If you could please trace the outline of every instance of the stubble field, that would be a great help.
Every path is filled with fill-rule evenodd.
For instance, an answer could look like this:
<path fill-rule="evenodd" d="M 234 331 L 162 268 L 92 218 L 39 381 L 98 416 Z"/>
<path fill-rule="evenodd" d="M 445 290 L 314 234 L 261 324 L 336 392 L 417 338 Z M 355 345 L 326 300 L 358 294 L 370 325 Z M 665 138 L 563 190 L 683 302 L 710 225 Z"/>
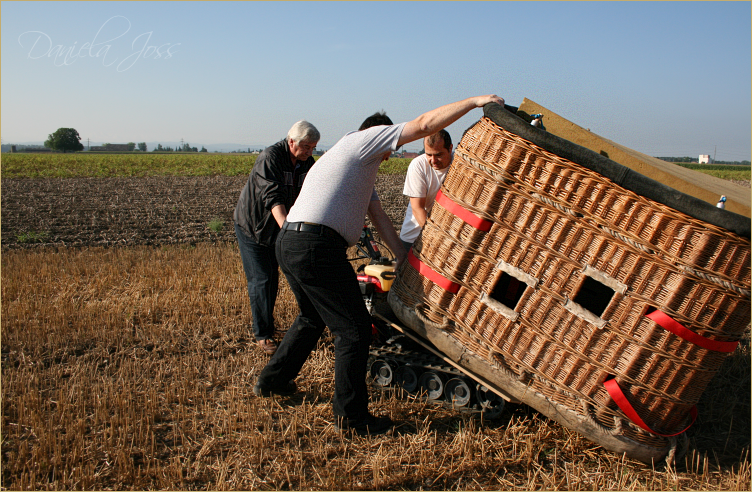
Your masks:
<path fill-rule="evenodd" d="M 332 339 L 324 337 L 298 379 L 299 394 L 287 399 L 255 398 L 251 387 L 267 359 L 254 344 L 249 326 L 251 316 L 230 215 L 245 177 L 185 177 L 2 179 L 2 489 L 23 489 L 340 490 L 750 490 L 750 359 L 748 336 L 728 359 L 698 404 L 700 416 L 689 432 L 689 453 L 675 464 L 648 466 L 608 452 L 523 405 L 507 407 L 499 420 L 489 420 L 372 388 L 371 411 L 393 417 L 399 424 L 392 435 L 362 438 L 336 431 L 331 412 L 333 361 Z M 406 203 L 401 193 L 403 175 L 380 176 L 377 186 L 390 217 L 399 226 Z M 296 315 L 296 305 L 283 279 L 275 316 L 279 330 L 288 327 Z"/>

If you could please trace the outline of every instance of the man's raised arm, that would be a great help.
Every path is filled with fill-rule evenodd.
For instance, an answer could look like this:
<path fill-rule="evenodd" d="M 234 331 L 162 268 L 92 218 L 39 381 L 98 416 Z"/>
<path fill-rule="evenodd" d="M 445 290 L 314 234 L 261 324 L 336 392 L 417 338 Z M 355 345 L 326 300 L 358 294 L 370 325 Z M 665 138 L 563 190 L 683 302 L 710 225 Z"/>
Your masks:
<path fill-rule="evenodd" d="M 504 99 L 496 95 L 491 95 L 479 96 L 473 97 L 437 108 L 421 115 L 405 125 L 398 141 L 398 146 L 420 139 L 433 134 L 451 124 L 463 116 L 471 110 L 475 108 L 482 107 L 489 103 L 495 102 L 504 106 Z"/>

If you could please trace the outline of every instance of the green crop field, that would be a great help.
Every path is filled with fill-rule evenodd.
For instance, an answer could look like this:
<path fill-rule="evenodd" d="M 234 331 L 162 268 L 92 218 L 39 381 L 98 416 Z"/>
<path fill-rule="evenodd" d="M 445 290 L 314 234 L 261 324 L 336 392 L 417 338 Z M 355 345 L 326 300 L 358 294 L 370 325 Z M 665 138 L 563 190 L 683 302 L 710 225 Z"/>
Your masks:
<path fill-rule="evenodd" d="M 2 154 L 1 178 L 52 178 L 97 177 L 178 176 L 235 176 L 248 174 L 255 163 L 256 155 L 248 154 L 179 153 L 173 154 L 88 154 L 84 153 L 42 154 Z M 381 165 L 381 174 L 398 174 L 406 172 L 410 159 L 390 159 Z"/>
<path fill-rule="evenodd" d="M 35 154 L 2 154 L 2 178 L 38 178 L 109 177 L 161 176 L 180 176 L 241 175 L 249 172 L 255 161 L 255 155 L 248 154 L 103 154 L 66 153 L 45 155 Z"/>
<path fill-rule="evenodd" d="M 154 154 L 150 153 L 104 154 L 75 153 L 59 154 L 6 154 L 2 155 L 1 177 L 6 178 L 38 178 L 105 177 L 166 176 L 234 176 L 248 174 L 255 163 L 256 155 L 252 154 L 180 153 L 166 153 Z M 678 165 L 726 180 L 750 180 L 751 168 L 747 166 L 684 164 Z M 411 159 L 393 158 L 381 164 L 379 174 L 404 174 Z"/>
<path fill-rule="evenodd" d="M 677 165 L 723 179 L 730 180 L 750 180 L 751 176 L 751 166 L 726 165 L 706 164 L 682 163 L 676 163 Z"/>

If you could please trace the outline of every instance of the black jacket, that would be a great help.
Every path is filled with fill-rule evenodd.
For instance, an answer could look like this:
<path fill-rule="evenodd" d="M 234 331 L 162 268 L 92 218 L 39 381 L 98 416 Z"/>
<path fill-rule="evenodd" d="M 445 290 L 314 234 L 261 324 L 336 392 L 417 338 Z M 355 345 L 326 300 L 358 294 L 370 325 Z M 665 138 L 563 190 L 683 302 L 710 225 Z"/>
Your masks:
<path fill-rule="evenodd" d="M 296 200 L 306 175 L 315 162 L 313 157 L 293 164 L 288 143 L 285 139 L 261 151 L 257 158 L 249 178 L 240 194 L 234 213 L 234 220 L 248 237 L 265 246 L 273 246 L 280 229 L 271 212 L 273 207 L 280 204 L 285 206 L 287 213 Z"/>

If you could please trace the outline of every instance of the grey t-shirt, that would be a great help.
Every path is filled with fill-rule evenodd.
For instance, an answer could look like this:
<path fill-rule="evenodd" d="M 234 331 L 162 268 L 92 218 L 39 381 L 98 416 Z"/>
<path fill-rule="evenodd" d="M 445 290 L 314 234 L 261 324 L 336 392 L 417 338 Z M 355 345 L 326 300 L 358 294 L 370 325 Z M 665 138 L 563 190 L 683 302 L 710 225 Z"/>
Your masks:
<path fill-rule="evenodd" d="M 396 150 L 398 141 L 405 123 L 395 125 L 374 127 L 361 131 L 348 133 L 320 158 L 309 171 L 299 195 L 287 217 L 287 222 L 308 222 L 326 225 L 339 233 L 349 245 L 354 245 L 360 236 L 365 220 L 369 202 L 378 199 L 374 186 L 379 166 L 385 153 Z"/>

